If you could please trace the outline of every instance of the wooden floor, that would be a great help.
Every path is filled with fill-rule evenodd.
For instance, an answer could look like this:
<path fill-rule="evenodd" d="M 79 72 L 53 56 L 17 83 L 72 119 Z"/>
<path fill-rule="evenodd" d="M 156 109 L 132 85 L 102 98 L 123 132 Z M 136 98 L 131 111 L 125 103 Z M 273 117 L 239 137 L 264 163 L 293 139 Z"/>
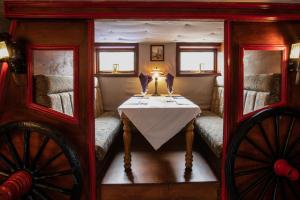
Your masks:
<path fill-rule="evenodd" d="M 155 152 L 150 145 L 140 134 L 135 132 L 132 143 L 132 173 L 125 173 L 123 166 L 123 152 L 121 147 L 113 159 L 111 164 L 105 174 L 101 184 L 98 189 L 99 195 L 99 199 L 104 200 L 171 200 L 216 200 L 218 195 L 219 182 L 210 168 L 199 152 L 195 151 L 193 153 L 194 157 L 192 173 L 185 173 L 185 165 L 184 134 L 180 134 L 171 140 L 160 149 Z"/>

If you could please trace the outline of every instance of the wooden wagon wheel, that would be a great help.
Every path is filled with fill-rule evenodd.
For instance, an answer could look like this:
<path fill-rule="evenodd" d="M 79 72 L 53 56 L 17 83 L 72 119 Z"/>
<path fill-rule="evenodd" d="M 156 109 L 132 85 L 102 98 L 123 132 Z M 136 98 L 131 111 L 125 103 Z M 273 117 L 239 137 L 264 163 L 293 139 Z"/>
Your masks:
<path fill-rule="evenodd" d="M 240 125 L 239 129 L 233 137 L 228 153 L 226 169 L 226 174 L 230 192 L 230 199 L 263 200 L 287 200 L 300 199 L 300 182 L 299 178 L 300 164 L 300 112 L 287 108 L 277 108 L 263 111 L 257 114 Z"/>
<path fill-rule="evenodd" d="M 82 183 L 81 169 L 80 164 L 74 152 L 62 137 L 60 133 L 46 126 L 31 122 L 13 122 L 0 127 L 0 200 L 6 200 L 19 199 L 30 200 L 73 199 L 80 199 Z"/>

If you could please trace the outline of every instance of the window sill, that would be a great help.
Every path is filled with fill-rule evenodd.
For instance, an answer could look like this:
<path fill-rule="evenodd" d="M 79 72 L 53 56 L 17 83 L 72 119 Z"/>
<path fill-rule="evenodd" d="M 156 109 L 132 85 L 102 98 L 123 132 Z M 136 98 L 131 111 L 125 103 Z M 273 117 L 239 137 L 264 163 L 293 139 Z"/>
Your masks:
<path fill-rule="evenodd" d="M 99 72 L 94 75 L 96 75 L 104 77 L 137 77 L 137 73 L 131 72 L 133 73 L 120 73 L 122 72 L 118 73 L 107 73 Z"/>
<path fill-rule="evenodd" d="M 182 73 L 177 73 L 176 76 L 179 77 L 196 77 L 211 76 L 221 76 L 221 73 L 211 72 L 194 73 L 184 73 L 180 72 Z"/>

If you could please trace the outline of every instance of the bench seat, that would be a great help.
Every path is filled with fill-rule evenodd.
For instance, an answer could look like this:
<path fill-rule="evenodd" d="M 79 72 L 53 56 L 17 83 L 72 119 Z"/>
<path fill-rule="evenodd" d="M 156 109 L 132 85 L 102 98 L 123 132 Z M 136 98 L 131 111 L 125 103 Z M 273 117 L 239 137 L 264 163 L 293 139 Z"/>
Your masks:
<path fill-rule="evenodd" d="M 73 114 L 73 107 L 74 103 L 73 98 L 73 78 L 64 76 L 57 76 L 35 75 L 34 79 L 35 89 L 34 87 L 35 101 L 36 103 L 62 113 L 72 116 Z M 117 135 L 121 130 L 121 120 L 116 112 L 105 112 L 103 109 L 101 92 L 99 82 L 97 78 L 95 78 L 95 141 L 95 145 L 96 155 L 97 161 L 102 161 L 105 157 L 113 142 Z"/>
<path fill-rule="evenodd" d="M 203 111 L 203 113 L 201 113 L 201 117 L 198 117 L 195 122 L 196 131 L 200 134 L 200 136 L 207 144 L 218 158 L 221 158 L 223 143 L 223 118 L 222 118 L 218 115 L 212 112 L 208 111 Z"/>
<path fill-rule="evenodd" d="M 103 114 L 96 118 L 95 119 L 95 145 L 96 157 L 99 161 L 103 160 L 108 151 L 117 135 L 121 130 L 121 122 L 119 117 L 117 113 L 113 112 L 104 112 Z"/>

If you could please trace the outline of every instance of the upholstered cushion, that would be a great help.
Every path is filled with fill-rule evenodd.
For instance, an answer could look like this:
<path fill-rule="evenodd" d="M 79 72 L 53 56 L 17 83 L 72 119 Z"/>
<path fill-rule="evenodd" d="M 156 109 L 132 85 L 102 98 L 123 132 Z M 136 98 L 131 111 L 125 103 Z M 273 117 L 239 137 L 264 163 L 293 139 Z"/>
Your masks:
<path fill-rule="evenodd" d="M 244 78 L 244 89 L 246 90 L 259 91 L 264 92 L 268 92 L 272 90 L 273 78 L 273 74 L 260 74 L 256 75 L 252 75 L 246 76 Z"/>
<path fill-rule="evenodd" d="M 221 156 L 223 144 L 223 118 L 222 118 L 214 113 L 209 111 L 204 111 L 201 115 L 201 116 L 197 118 L 195 122 L 195 126 L 196 130 L 207 144 L 209 145 L 211 149 L 218 158 L 222 157 Z"/>
<path fill-rule="evenodd" d="M 73 77 L 68 76 L 64 76 L 36 75 L 35 77 L 34 75 L 35 87 L 35 94 L 36 96 L 43 95 L 60 93 L 64 92 L 68 92 L 73 91 Z"/>
<path fill-rule="evenodd" d="M 243 113 L 246 114 L 248 113 L 259 109 L 262 108 L 268 104 L 270 95 L 270 92 L 258 92 L 254 91 L 244 90 L 244 108 Z"/>
<path fill-rule="evenodd" d="M 73 78 L 71 77 L 59 76 L 53 76 L 37 75 L 34 77 L 35 89 L 34 91 L 35 97 L 34 101 L 38 104 L 46 107 L 51 108 L 56 111 L 72 116 L 74 111 L 74 107 L 73 82 Z"/>
<path fill-rule="evenodd" d="M 210 110 L 215 113 L 221 117 L 223 117 L 224 109 L 224 78 L 221 76 L 217 76 L 219 77 L 216 77 L 212 93 L 211 109 Z"/>
<path fill-rule="evenodd" d="M 104 113 L 95 119 L 95 142 L 96 148 L 95 146 L 97 160 L 103 160 L 110 147 L 113 142 L 114 139 L 121 129 L 121 122 L 117 114 L 113 112 L 104 112 Z"/>
<path fill-rule="evenodd" d="M 211 106 L 211 111 L 217 114 L 221 117 L 223 117 L 224 109 L 224 87 L 220 87 L 214 86 L 213 90 Z"/>
<path fill-rule="evenodd" d="M 103 109 L 103 103 L 101 90 L 99 80 L 96 76 L 94 79 L 94 97 L 95 99 L 94 104 L 94 108 L 95 116 L 96 118 L 100 116 L 104 112 Z"/>

